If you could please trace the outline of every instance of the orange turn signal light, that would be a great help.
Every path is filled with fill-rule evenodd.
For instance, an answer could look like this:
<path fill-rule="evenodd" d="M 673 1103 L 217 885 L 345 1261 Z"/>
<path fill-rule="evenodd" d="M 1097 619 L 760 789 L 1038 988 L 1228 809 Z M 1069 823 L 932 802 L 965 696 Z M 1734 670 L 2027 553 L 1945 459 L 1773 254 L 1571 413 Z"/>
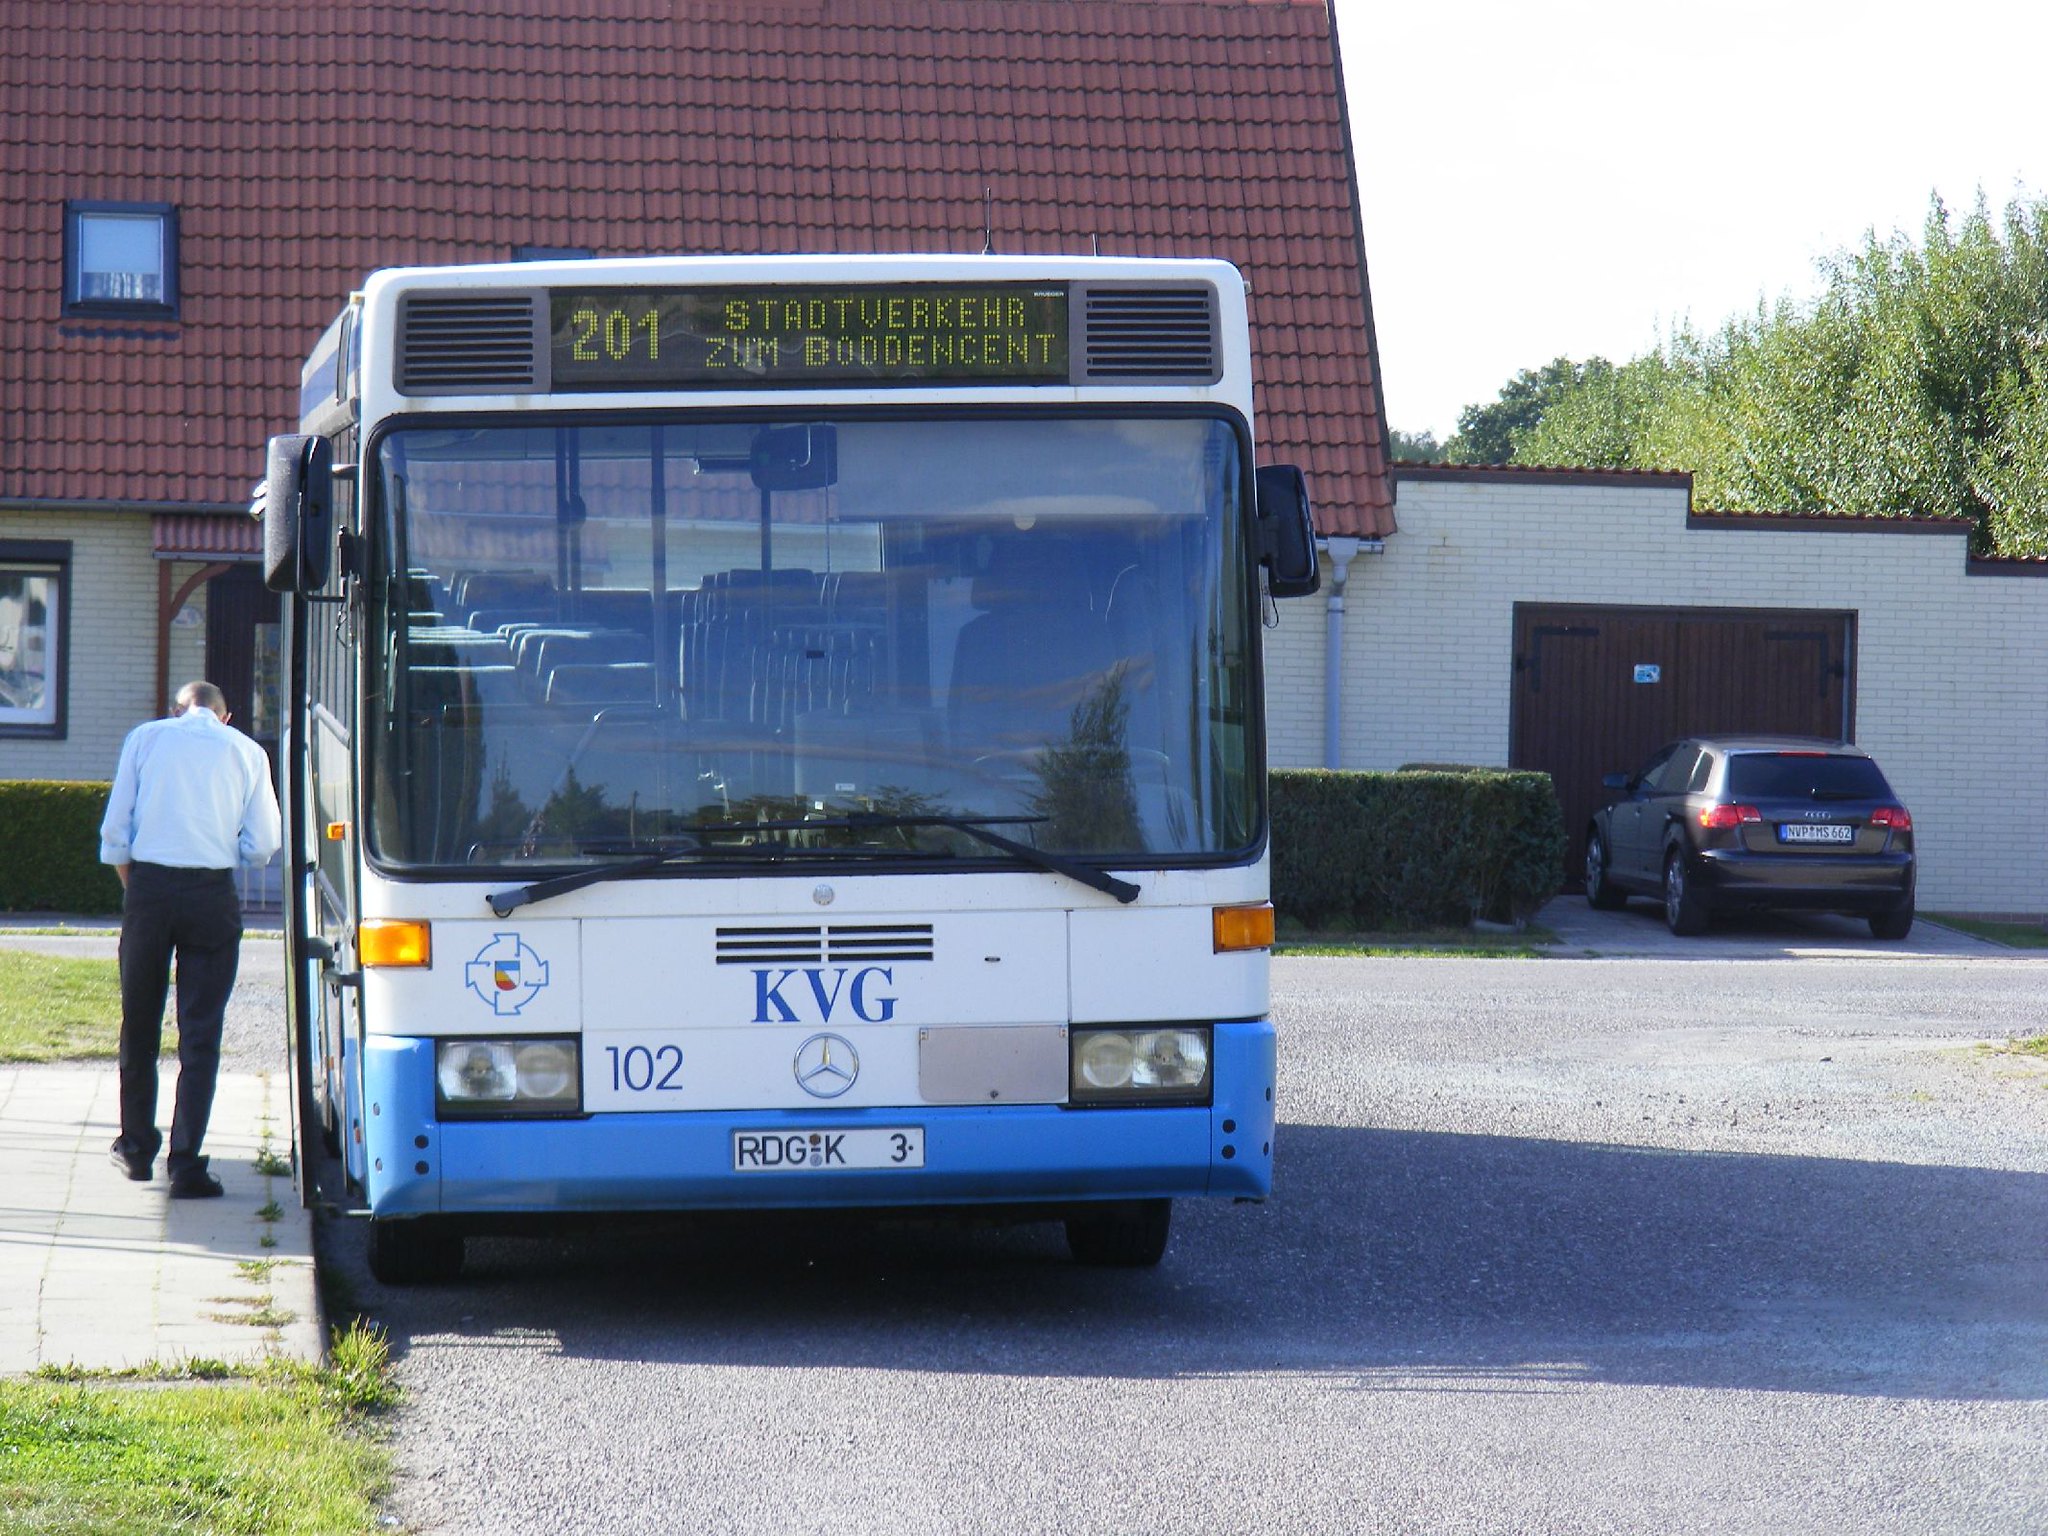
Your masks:
<path fill-rule="evenodd" d="M 325 829 L 325 839 L 330 842 L 340 842 L 346 840 L 348 829 L 348 823 L 344 821 L 337 821 L 326 824 Z"/>
<path fill-rule="evenodd" d="M 1275 911 L 1269 903 L 1252 906 L 1221 907 L 1213 909 L 1214 950 L 1218 953 L 1272 948 L 1275 937 Z"/>
<path fill-rule="evenodd" d="M 429 967 L 431 963 L 430 924 L 424 921 L 385 919 L 367 919 L 358 926 L 357 949 L 360 962 L 364 967 Z"/>

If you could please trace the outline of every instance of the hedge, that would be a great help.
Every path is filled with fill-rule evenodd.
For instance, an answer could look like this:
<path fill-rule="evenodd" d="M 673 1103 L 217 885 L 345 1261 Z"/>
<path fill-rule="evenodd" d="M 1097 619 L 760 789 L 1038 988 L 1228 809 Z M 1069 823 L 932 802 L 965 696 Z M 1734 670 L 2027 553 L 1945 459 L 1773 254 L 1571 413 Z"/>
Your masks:
<path fill-rule="evenodd" d="M 1396 931 L 1467 924 L 1476 919 L 1521 923 L 1563 886 L 1566 841 L 1561 808 L 1548 774 L 1471 768 L 1391 772 L 1275 771 L 1270 775 L 1272 893 L 1277 913 L 1315 930 Z"/>
<path fill-rule="evenodd" d="M 1562 886 L 1565 839 L 1561 810 L 1547 774 L 1456 769 L 1383 773 L 1277 770 L 1270 775 L 1273 901 L 1278 913 L 1312 928 L 1386 931 L 1526 919 Z M 98 862 L 98 830 L 110 786 L 106 784 L 0 780 L 0 912 L 118 913 L 121 889 L 111 870 Z"/>
<path fill-rule="evenodd" d="M 121 909 L 121 887 L 112 869 L 98 861 L 99 831 L 111 785 L 102 782 L 0 781 L 0 912 L 116 913 Z"/>

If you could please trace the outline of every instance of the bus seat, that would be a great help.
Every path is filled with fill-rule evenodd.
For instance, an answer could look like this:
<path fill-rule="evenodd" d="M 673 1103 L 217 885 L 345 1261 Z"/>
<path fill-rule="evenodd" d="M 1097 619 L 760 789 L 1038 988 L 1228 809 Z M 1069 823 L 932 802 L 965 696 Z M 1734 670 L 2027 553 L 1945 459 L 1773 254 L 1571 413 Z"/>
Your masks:
<path fill-rule="evenodd" d="M 963 626 L 957 638 L 946 708 L 956 750 L 969 756 L 1034 750 L 1068 737 L 1074 708 L 1099 687 L 1117 658 L 1108 630 L 1095 609 L 1087 583 L 1087 568 L 1059 541 L 1023 537 L 997 545 L 986 570 L 975 577 L 970 601 L 982 612 Z"/>
<path fill-rule="evenodd" d="M 655 669 L 647 662 L 567 663 L 554 666 L 546 675 L 546 702 L 552 705 L 581 705 L 615 703 L 651 702 L 655 694 Z"/>
<path fill-rule="evenodd" d="M 409 635 L 408 658 L 410 671 L 433 667 L 511 665 L 512 657 L 509 647 L 499 637 L 462 630 L 453 630 L 414 631 Z"/>
<path fill-rule="evenodd" d="M 522 668 L 536 678 L 547 678 L 556 667 L 568 663 L 597 663 L 645 660 L 649 653 L 647 637 L 640 634 L 611 630 L 540 629 L 521 633 L 515 647 L 515 657 Z"/>

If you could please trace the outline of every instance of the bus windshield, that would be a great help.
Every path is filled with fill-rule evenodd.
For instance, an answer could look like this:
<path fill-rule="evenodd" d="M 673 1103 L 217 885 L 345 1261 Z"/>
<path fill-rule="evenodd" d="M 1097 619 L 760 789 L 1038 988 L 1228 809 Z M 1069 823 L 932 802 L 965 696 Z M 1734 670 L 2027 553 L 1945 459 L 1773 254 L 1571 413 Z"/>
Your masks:
<path fill-rule="evenodd" d="M 974 821 L 1031 848 L 1108 863 L 1243 858 L 1255 842 L 1253 604 L 1240 433 L 1221 415 L 968 416 L 934 412 L 926 419 L 655 418 L 396 423 L 375 445 L 370 505 L 378 533 L 364 633 L 371 857 L 395 868 L 584 867 L 677 848 L 706 857 L 987 858 L 990 846 L 945 821 Z"/>

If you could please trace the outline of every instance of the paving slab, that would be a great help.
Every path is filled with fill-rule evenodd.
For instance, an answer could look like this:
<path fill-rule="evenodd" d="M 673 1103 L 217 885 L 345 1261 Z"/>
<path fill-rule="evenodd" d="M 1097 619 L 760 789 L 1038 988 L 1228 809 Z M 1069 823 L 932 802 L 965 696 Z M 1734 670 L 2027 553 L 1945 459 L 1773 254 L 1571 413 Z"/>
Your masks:
<path fill-rule="evenodd" d="M 8 1170 L 0 1202 L 0 1374 L 24 1374 L 48 1366 L 113 1369 L 203 1361 L 242 1364 L 277 1358 L 320 1359 L 325 1337 L 314 1272 L 310 1213 L 300 1208 L 288 1175 L 263 1173 L 264 1152 L 282 1158 L 288 1146 L 288 1086 L 281 1072 L 222 1072 L 205 1149 L 227 1192 L 216 1200 L 170 1200 L 161 1158 L 149 1182 L 129 1181 L 108 1162 L 108 1147 L 118 1132 L 117 1075 L 112 1064 L 0 1067 L 0 1165 Z M 159 1102 L 173 1103 L 176 1067 L 165 1065 Z"/>

